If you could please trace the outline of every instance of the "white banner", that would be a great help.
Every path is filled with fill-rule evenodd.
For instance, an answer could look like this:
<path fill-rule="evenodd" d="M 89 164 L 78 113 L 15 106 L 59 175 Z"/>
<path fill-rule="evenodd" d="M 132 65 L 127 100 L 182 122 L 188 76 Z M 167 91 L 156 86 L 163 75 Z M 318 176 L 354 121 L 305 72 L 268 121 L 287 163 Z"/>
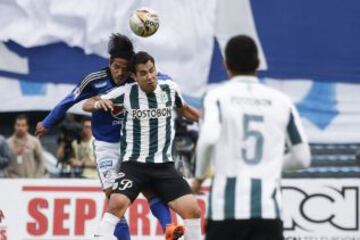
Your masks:
<path fill-rule="evenodd" d="M 133 40 L 136 50 L 148 51 L 155 57 L 158 68 L 172 76 L 180 85 L 185 93 L 199 98 L 204 92 L 210 67 L 211 56 L 212 52 L 215 20 L 216 0 L 189 0 L 157 1 L 109 0 L 105 1 L 99 0 L 94 0 L 90 2 L 86 0 L 56 1 L 49 0 L 37 1 L 13 1 L 6 0 L 0 2 L 0 41 L 12 40 L 27 48 L 46 45 L 52 43 L 63 42 L 70 46 L 81 47 L 87 54 L 94 53 L 103 57 L 108 58 L 107 45 L 110 34 L 116 32 L 127 35 Z M 145 6 L 154 9 L 160 17 L 160 27 L 157 33 L 149 38 L 141 38 L 132 34 L 128 25 L 129 18 L 134 10 Z M 8 50 L 0 46 L 0 68 L 9 71 L 26 72 L 26 59 L 11 58 L 19 65 L 5 64 L 8 60 Z M 37 79 L 45 81 L 47 79 Z"/>
<path fill-rule="evenodd" d="M 310 142 L 315 143 L 355 143 L 360 142 L 360 112 L 360 94 L 360 84 L 327 82 L 318 82 L 305 79 L 298 79 L 290 81 L 271 79 L 265 79 L 265 83 L 270 86 L 280 90 L 290 96 L 298 108 L 304 124 L 305 130 Z"/>
<path fill-rule="evenodd" d="M 89 239 L 106 208 L 104 197 L 97 180 L 59 179 L 21 180 L 1 179 L 0 184 L 0 208 L 5 212 L 5 219 L 0 225 L 0 240 L 62 240 L 66 239 L 79 240 L 85 240 Z M 285 179 L 282 185 L 284 208 L 283 215 L 286 240 L 360 240 L 359 217 L 359 197 L 360 179 Z M 127 219 L 130 225 L 130 230 L 133 240 L 143 240 L 147 239 L 158 240 L 164 239 L 160 227 L 155 219 L 151 214 L 147 202 L 143 197 L 139 197 L 127 212 Z M 198 196 L 198 202 L 202 211 L 202 224 L 204 228 L 204 217 L 206 206 L 206 199 L 208 187 L 204 187 L 205 195 Z M 180 222 L 182 220 L 174 218 Z"/>
<path fill-rule="evenodd" d="M 2 103 L 7 103 L 1 105 L 0 110 L 5 112 L 30 111 L 47 111 L 52 109 L 64 98 L 73 90 L 76 85 L 74 84 L 66 84 L 44 83 L 37 83 L 25 81 L 11 79 L 3 77 L 0 77 L 1 87 L 0 93 L 1 97 L 0 99 Z M 70 108 L 69 112 L 73 113 L 84 114 L 89 114 L 82 111 L 82 106 L 83 102 L 79 102 L 79 103 Z M 33 90 L 41 94 L 33 94 Z"/>

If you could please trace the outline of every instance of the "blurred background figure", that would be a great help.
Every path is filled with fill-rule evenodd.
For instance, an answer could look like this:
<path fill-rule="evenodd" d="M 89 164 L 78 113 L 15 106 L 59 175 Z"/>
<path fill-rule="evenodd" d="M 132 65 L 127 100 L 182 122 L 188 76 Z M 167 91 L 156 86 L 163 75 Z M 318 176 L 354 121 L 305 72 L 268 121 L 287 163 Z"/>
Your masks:
<path fill-rule="evenodd" d="M 181 117 L 177 117 L 175 120 L 175 137 L 172 152 L 175 166 L 179 173 L 186 177 L 190 178 L 194 177 L 195 169 L 195 155 L 194 153 L 196 148 L 196 144 L 198 137 L 198 128 L 197 123 L 193 122 Z"/>
<path fill-rule="evenodd" d="M 97 178 L 96 164 L 94 152 L 93 141 L 94 140 L 91 127 L 91 120 L 89 117 L 85 117 L 82 122 L 81 142 L 73 141 L 72 145 L 74 153 L 74 158 L 71 159 L 71 165 L 74 167 L 82 167 L 82 172 L 81 177 L 88 178 Z"/>
<path fill-rule="evenodd" d="M 37 178 L 44 177 L 46 173 L 44 163 L 42 146 L 39 140 L 28 132 L 29 127 L 27 116 L 23 114 L 16 116 L 14 127 L 14 132 L 8 141 L 10 147 L 11 157 L 11 161 L 8 170 L 8 176 L 12 178 Z"/>
<path fill-rule="evenodd" d="M 9 164 L 11 160 L 11 158 L 9 146 L 5 138 L 1 135 L 0 136 L 0 178 L 2 178 L 6 176 L 6 171 Z"/>
<path fill-rule="evenodd" d="M 58 161 L 57 165 L 60 166 L 60 170 L 59 177 L 81 177 L 83 173 L 83 169 L 85 165 L 85 161 L 88 162 L 85 158 L 91 158 L 90 162 L 94 161 L 93 160 L 93 154 L 91 124 L 90 120 L 84 119 L 81 124 L 75 120 L 74 115 L 68 114 L 63 122 L 60 126 L 60 134 L 58 140 L 58 148 L 56 153 Z M 90 128 L 91 129 L 87 129 L 89 124 Z"/>

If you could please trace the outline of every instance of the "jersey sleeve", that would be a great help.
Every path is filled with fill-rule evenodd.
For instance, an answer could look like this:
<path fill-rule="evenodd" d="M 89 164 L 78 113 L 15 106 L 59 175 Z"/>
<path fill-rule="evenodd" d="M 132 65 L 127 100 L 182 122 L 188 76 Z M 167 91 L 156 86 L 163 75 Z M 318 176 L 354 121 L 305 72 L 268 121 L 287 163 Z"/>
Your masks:
<path fill-rule="evenodd" d="M 307 143 L 307 140 L 304 131 L 299 114 L 296 108 L 293 104 L 291 104 L 289 116 L 289 120 L 287 126 L 287 134 L 288 142 L 290 145 L 294 145 L 302 143 Z"/>
<path fill-rule="evenodd" d="M 294 105 L 291 105 L 289 116 L 289 120 L 287 126 L 287 141 L 289 148 L 289 152 L 284 156 L 283 166 L 282 170 L 285 171 L 302 169 L 310 166 L 311 162 L 311 155 L 309 146 L 302 126 L 300 117 Z"/>
<path fill-rule="evenodd" d="M 105 94 L 100 97 L 103 99 L 111 100 L 114 104 L 114 105 L 118 106 L 122 106 L 124 103 L 124 99 L 125 93 L 127 86 L 128 85 L 124 85 L 112 89 L 112 90 Z"/>
<path fill-rule="evenodd" d="M 172 82 L 173 87 L 175 92 L 175 108 L 181 108 L 183 107 L 185 103 L 180 90 L 179 86 L 174 82 Z"/>
<path fill-rule="evenodd" d="M 91 97 L 96 95 L 88 81 L 88 77 L 86 77 L 83 81 L 78 84 L 68 95 L 57 104 L 45 118 L 43 121 L 43 124 L 45 128 L 50 129 L 63 119 L 68 109 L 77 103 L 83 100 Z"/>
<path fill-rule="evenodd" d="M 200 123 L 201 124 L 200 129 L 199 139 L 197 145 L 197 155 L 196 174 L 195 174 L 197 178 L 204 178 L 210 165 L 210 158 L 212 151 L 213 147 L 217 141 L 220 135 L 222 125 L 221 108 L 220 100 L 217 96 L 213 94 L 208 94 L 204 99 L 203 112 Z"/>

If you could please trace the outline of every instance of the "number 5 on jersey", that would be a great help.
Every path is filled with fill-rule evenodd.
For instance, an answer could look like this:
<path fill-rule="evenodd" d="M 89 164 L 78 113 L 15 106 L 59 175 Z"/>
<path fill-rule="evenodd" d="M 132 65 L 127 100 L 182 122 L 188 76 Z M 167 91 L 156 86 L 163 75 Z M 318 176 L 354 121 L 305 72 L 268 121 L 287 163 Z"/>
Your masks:
<path fill-rule="evenodd" d="M 242 158 L 247 164 L 251 165 L 255 165 L 259 163 L 262 159 L 263 155 L 263 151 L 264 139 L 263 134 L 259 131 L 252 128 L 252 125 L 258 123 L 263 123 L 264 119 L 263 116 L 259 115 L 244 114 L 243 119 L 243 142 L 247 142 L 252 139 L 255 142 L 254 151 L 252 154 L 247 147 L 243 147 L 241 150 L 241 154 Z M 244 145 L 247 146 L 247 144 Z"/>

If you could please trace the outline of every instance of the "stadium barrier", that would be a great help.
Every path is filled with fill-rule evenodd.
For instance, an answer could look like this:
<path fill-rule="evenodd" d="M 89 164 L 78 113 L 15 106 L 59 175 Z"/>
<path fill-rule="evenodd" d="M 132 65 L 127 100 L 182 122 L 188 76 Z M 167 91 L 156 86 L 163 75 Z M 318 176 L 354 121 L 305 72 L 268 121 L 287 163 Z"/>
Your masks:
<path fill-rule="evenodd" d="M 106 208 L 106 204 L 97 180 L 69 179 L 20 179 L 16 180 L 10 179 L 0 179 L 0 208 L 5 213 L 5 218 L 0 224 L 0 240 L 85 240 L 89 239 L 103 213 Z M 359 197 L 360 179 L 284 179 L 282 183 L 283 203 L 283 215 L 285 231 L 285 239 L 290 240 L 360 240 L 359 217 Z M 141 195 L 126 213 L 133 240 L 158 240 L 163 239 L 160 226 L 150 212 L 147 202 Z M 209 182 L 205 182 L 204 194 L 198 196 L 198 201 L 203 213 L 202 223 L 204 228 L 204 217 L 206 206 Z M 182 222 L 174 214 L 174 221 Z"/>

